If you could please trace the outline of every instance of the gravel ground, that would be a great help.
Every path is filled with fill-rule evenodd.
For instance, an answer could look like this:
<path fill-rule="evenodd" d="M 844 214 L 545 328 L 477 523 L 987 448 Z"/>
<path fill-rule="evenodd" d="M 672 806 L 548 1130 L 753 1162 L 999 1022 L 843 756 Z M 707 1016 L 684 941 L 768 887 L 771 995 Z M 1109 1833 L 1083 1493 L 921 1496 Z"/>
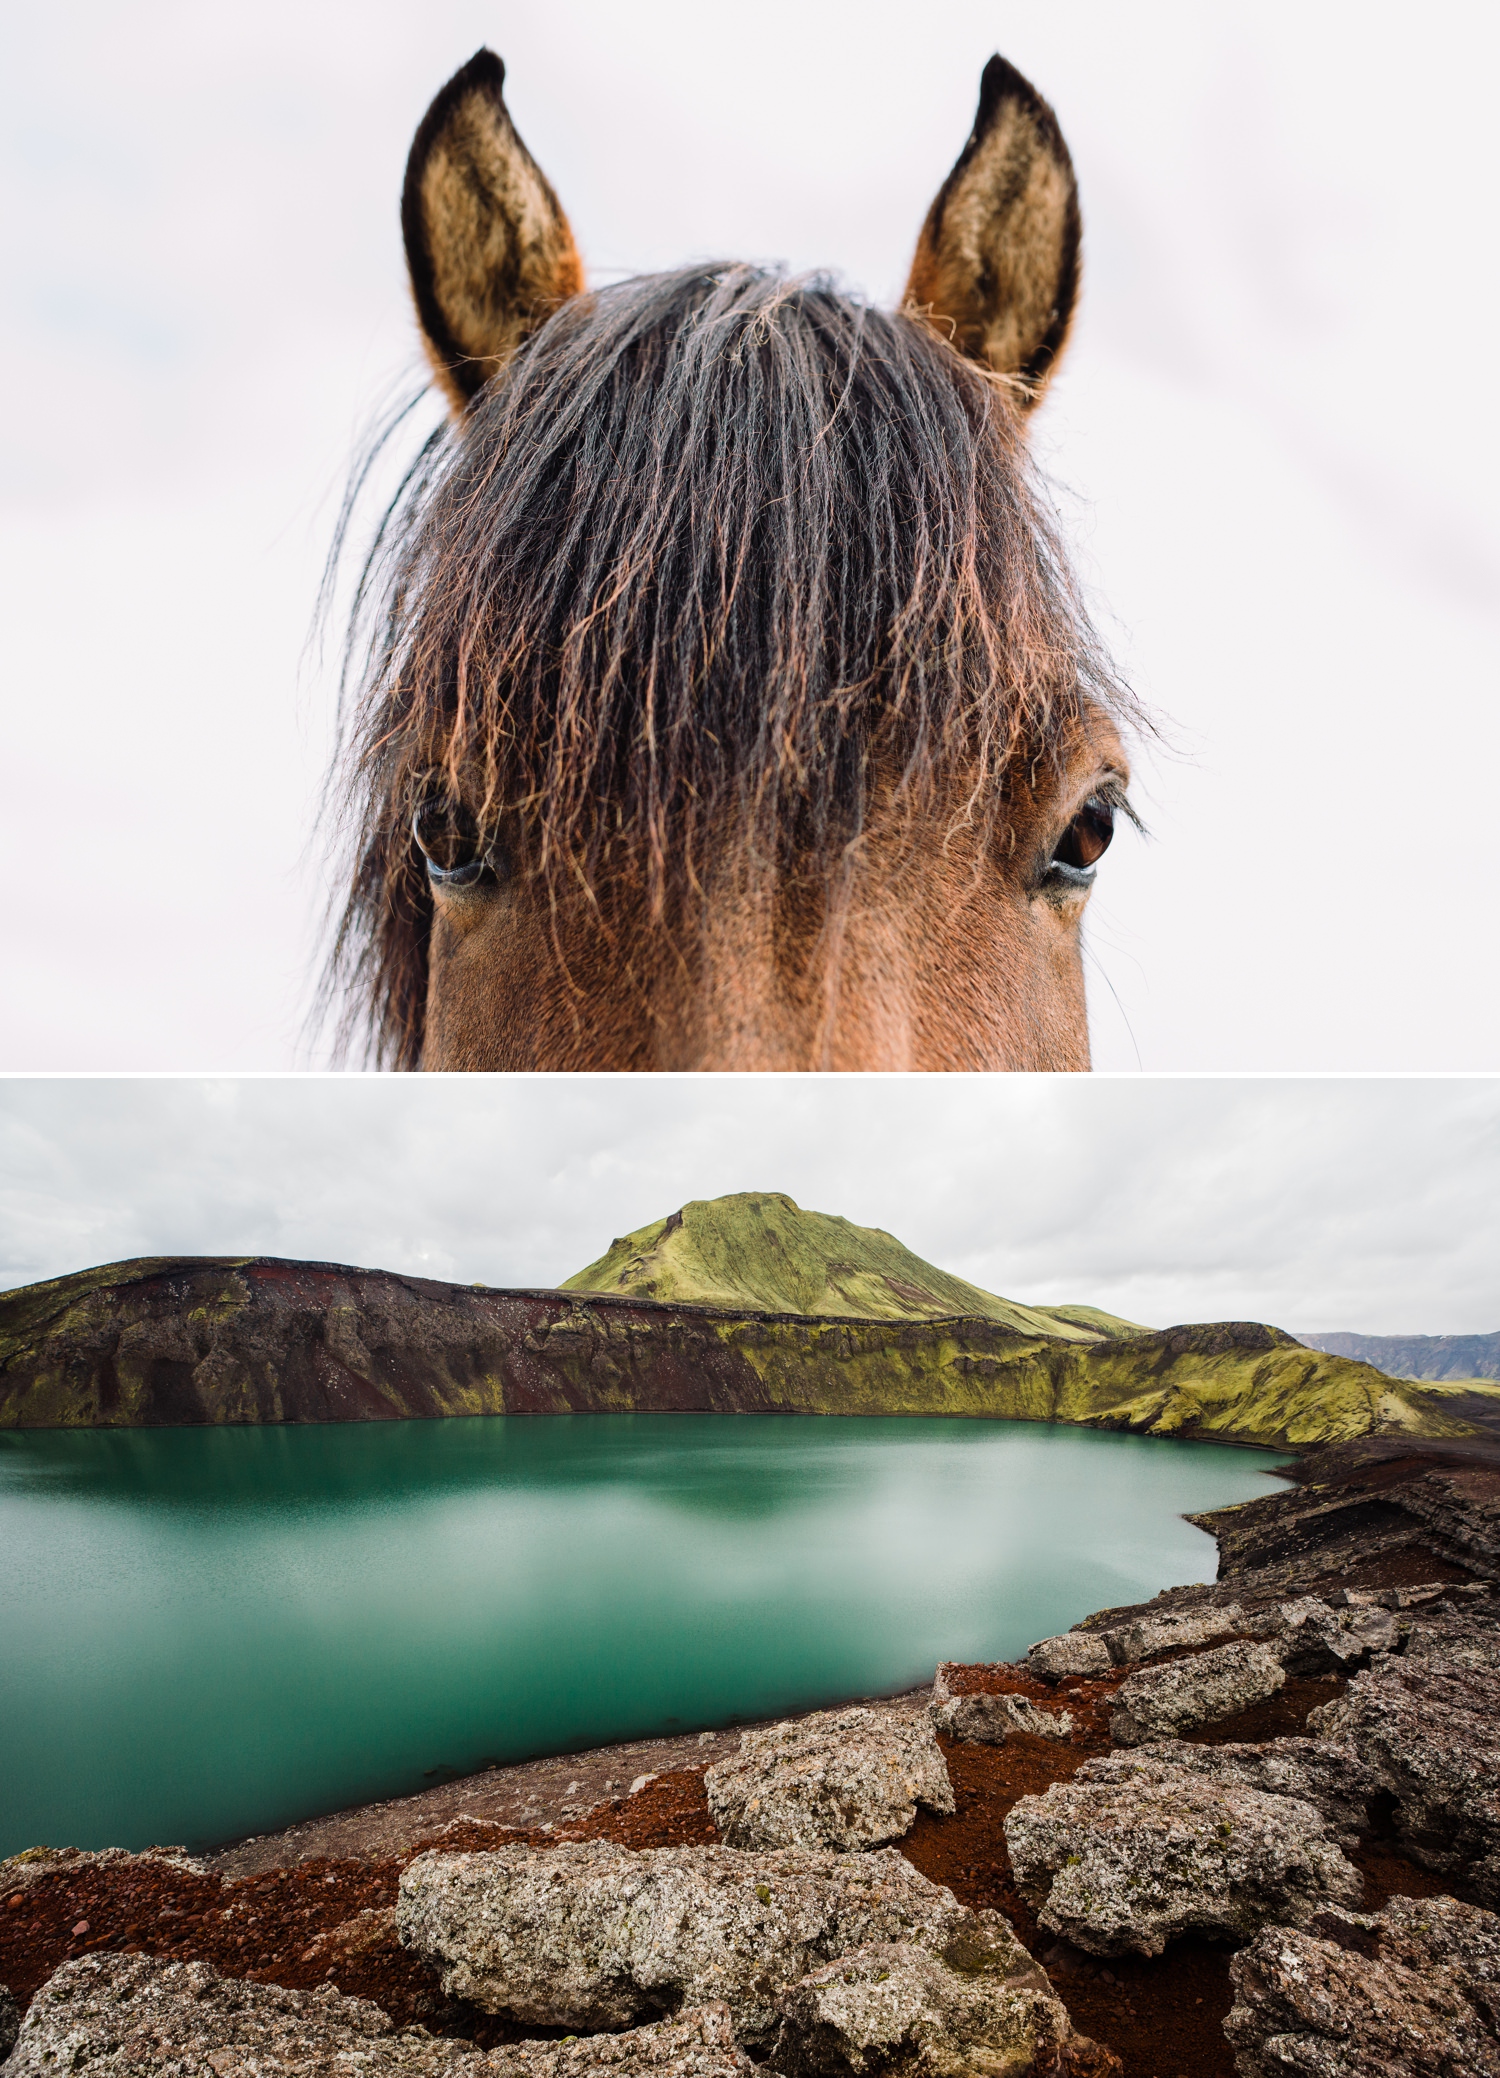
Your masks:
<path fill-rule="evenodd" d="M 701 1768 L 737 1750 L 741 1725 L 729 1729 L 626 1742 L 578 1753 L 498 1766 L 409 1795 L 312 1819 L 277 1833 L 251 1837 L 203 1858 L 221 1876 L 238 1879 L 320 1858 L 377 1860 L 406 1853 L 415 1842 L 455 1819 L 470 1818 L 529 1831 L 558 1827 L 581 1819 L 604 1804 L 627 1796 L 640 1776 Z M 932 1690 L 927 1686 L 896 1697 L 850 1699 L 876 1710 L 912 1711 L 925 1705 Z"/>

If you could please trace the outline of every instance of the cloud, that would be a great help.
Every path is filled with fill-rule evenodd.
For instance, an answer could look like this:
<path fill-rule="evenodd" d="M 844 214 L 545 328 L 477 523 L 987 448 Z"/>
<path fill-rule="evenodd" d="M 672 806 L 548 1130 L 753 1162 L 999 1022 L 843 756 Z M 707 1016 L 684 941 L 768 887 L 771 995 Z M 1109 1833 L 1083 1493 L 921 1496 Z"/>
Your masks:
<path fill-rule="evenodd" d="M 262 1253 L 359 1263 L 450 1280 L 551 1285 L 601 1253 L 610 1241 L 691 1199 L 750 1189 L 783 1189 L 805 1206 L 890 1230 L 925 1258 L 1018 1299 L 1093 1302 L 1146 1322 L 1253 1317 L 1292 1327 L 1390 1332 L 1486 1332 L 1500 1324 L 1500 1085 L 1486 1081 L 953 1078 L 342 1078 L 23 1081 L 0 1086 L 0 1282 L 15 1285 L 101 1262 L 148 1254 Z"/>

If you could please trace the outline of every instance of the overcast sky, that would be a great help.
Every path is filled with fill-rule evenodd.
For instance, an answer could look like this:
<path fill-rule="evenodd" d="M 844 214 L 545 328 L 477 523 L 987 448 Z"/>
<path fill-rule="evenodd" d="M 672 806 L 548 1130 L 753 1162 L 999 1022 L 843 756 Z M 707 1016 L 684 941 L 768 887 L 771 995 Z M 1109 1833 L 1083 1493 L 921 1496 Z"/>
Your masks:
<path fill-rule="evenodd" d="M 595 280 L 714 255 L 831 266 L 878 299 L 897 295 L 923 211 L 967 134 L 984 59 L 1000 48 L 1054 101 L 1079 166 L 1085 221 L 1085 295 L 1070 357 L 1035 427 L 1087 580 L 1136 689 L 1169 725 L 1138 786 L 1152 841 L 1121 833 L 1092 908 L 1092 1009 L 1098 1063 L 1121 1068 L 1494 1068 L 1500 1046 L 1500 964 L 1475 952 L 1495 934 L 1492 781 L 1500 750 L 1494 267 L 1500 9 L 1350 0 L 1068 0 L 765 0 L 752 11 L 679 0 L 260 0 L 251 8 L 181 0 L 54 0 L 0 14 L 0 171 L 3 175 L 0 478 L 4 913 L 0 1067 L 226 1068 L 295 1066 L 322 884 L 309 834 L 332 708 L 329 675 L 301 658 L 338 489 L 359 428 L 417 363 L 396 222 L 403 158 L 427 100 L 482 41 L 504 54 L 517 123 L 562 195 Z"/>
<path fill-rule="evenodd" d="M 598 1257 L 612 1240 L 694 1199 L 751 1189 L 785 1191 L 805 1207 L 889 1230 L 926 1259 L 1013 1299 L 1095 1303 L 1148 1324 L 1247 1317 L 1306 1331 L 1487 1332 L 1500 1327 L 1500 1082 L 1449 1080 L 1252 1081 L 1118 1078 L 474 1078 L 11 1081 L 0 1085 L 0 1281 L 15 1285 L 110 1260 L 157 1253 L 260 1253 L 338 1261 L 496 1285 L 552 1285 Z"/>

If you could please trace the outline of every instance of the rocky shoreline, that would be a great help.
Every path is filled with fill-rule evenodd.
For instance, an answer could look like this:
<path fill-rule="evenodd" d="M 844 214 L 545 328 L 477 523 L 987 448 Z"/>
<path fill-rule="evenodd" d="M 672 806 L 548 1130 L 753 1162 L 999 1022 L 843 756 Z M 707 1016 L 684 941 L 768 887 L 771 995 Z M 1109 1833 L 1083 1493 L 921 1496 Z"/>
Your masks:
<path fill-rule="evenodd" d="M 1309 1453 L 1288 1489 L 1200 1520 L 1220 1540 L 1219 1580 L 1092 1616 L 1015 1664 L 939 1668 L 931 1690 L 744 1732 L 642 1742 L 506 1769 L 227 1849 L 215 1857 L 37 1849 L 0 1865 L 0 1973 L 24 2018 L 6 2078 L 59 2070 L 209 2074 L 440 2072 L 468 2078 L 579 2078 L 605 2066 L 702 2078 L 748 2078 L 756 2066 L 794 2078 L 1121 2073 L 1129 2077 L 1500 2073 L 1500 1448 L 1382 1439 Z"/>

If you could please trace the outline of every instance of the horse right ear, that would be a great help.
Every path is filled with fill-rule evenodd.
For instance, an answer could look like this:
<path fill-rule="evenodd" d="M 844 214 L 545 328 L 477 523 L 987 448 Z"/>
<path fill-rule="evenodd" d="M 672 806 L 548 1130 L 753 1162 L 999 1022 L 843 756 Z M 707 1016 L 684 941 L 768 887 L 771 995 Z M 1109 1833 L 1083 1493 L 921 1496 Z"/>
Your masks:
<path fill-rule="evenodd" d="M 997 54 L 985 66 L 975 123 L 963 151 L 933 203 L 920 235 L 906 294 L 906 308 L 934 325 L 963 354 L 1018 382 L 1027 405 L 1039 397 L 1063 347 L 1077 298 L 1081 228 L 1076 183 L 1068 150 L 1052 109 L 1016 69 Z"/>
<path fill-rule="evenodd" d="M 407 165 L 401 210 L 404 241 L 419 321 L 434 371 L 458 413 L 552 311 L 583 288 L 583 272 L 571 229 L 551 187 L 516 133 L 503 99 L 505 68 L 499 57 L 484 47 L 439 91 L 416 133 Z"/>

